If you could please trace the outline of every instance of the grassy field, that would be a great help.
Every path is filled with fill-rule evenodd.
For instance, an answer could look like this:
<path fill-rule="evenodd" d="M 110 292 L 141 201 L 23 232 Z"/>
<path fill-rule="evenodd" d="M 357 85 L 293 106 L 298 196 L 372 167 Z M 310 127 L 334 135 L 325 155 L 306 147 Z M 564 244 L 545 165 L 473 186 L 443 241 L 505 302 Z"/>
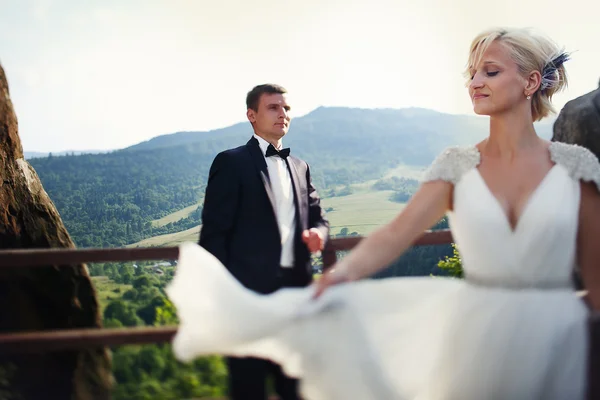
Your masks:
<path fill-rule="evenodd" d="M 187 217 L 197 208 L 199 204 L 193 205 L 165 216 L 159 219 L 151 221 L 154 227 L 160 227 Z"/>
<path fill-rule="evenodd" d="M 328 198 L 322 200 L 322 205 L 325 209 L 332 207 L 334 211 L 327 212 L 327 217 L 330 223 L 331 229 L 331 234 L 337 234 L 343 227 L 347 227 L 350 232 L 357 232 L 362 235 L 368 234 L 377 228 L 393 219 L 405 205 L 388 200 L 393 191 L 372 191 L 355 193 L 347 196 Z"/>
<path fill-rule="evenodd" d="M 420 167 L 410 166 L 404 165 L 400 165 L 395 168 L 391 169 L 384 175 L 381 178 L 362 182 L 349 185 L 352 191 L 352 194 L 365 193 L 374 193 L 373 186 L 379 179 L 387 179 L 395 176 L 400 177 L 411 179 L 420 180 L 425 169 L 426 168 Z M 345 186 L 338 186 L 337 189 L 341 189 Z"/>
<path fill-rule="evenodd" d="M 420 167 L 404 165 L 400 165 L 390 170 L 385 174 L 384 178 L 389 178 L 394 176 L 418 180 L 421 178 L 425 169 L 424 167 Z"/>
<path fill-rule="evenodd" d="M 197 226 L 184 231 L 169 234 L 161 235 L 145 239 L 141 241 L 129 245 L 126 247 L 139 247 L 162 246 L 168 247 L 169 246 L 176 246 L 183 242 L 190 241 L 197 242 L 199 238 L 200 226 Z"/>
<path fill-rule="evenodd" d="M 110 279 L 106 276 L 94 276 L 91 277 L 93 285 L 96 289 L 97 293 L 97 297 L 100 303 L 102 313 L 109 302 L 113 299 L 117 298 L 121 298 L 124 293 L 133 287 L 130 285 L 116 283 Z M 116 289 L 119 292 L 115 292 Z"/>

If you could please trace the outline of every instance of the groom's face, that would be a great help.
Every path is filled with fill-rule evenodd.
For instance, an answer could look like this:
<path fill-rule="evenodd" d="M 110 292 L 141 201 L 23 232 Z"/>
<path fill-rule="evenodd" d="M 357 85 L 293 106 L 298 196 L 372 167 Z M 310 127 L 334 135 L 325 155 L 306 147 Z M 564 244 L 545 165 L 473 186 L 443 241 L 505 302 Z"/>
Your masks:
<path fill-rule="evenodd" d="M 249 121 L 253 124 L 255 132 L 260 136 L 264 138 L 268 141 L 281 139 L 288 131 L 291 120 L 290 112 L 291 108 L 288 103 L 286 94 L 270 94 L 266 93 L 261 95 L 258 106 L 256 110 L 249 109 L 247 114 Z"/>

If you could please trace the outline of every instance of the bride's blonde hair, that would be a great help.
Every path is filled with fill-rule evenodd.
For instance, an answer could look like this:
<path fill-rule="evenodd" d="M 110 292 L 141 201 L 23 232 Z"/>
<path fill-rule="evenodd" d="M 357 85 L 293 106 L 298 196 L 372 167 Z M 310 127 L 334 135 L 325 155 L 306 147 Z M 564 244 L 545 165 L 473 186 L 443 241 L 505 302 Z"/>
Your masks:
<path fill-rule="evenodd" d="M 569 59 L 569 55 L 546 36 L 528 29 L 515 29 L 497 28 L 480 33 L 471 43 L 465 76 L 470 80 L 472 72 L 480 62 L 484 53 L 492 42 L 499 41 L 508 46 L 512 57 L 518 67 L 521 74 L 525 77 L 534 71 L 539 71 L 542 76 L 542 81 L 538 90 L 531 95 L 532 115 L 534 121 L 539 121 L 551 113 L 556 113 L 550 101 L 554 94 L 567 87 L 567 75 L 563 63 Z"/>

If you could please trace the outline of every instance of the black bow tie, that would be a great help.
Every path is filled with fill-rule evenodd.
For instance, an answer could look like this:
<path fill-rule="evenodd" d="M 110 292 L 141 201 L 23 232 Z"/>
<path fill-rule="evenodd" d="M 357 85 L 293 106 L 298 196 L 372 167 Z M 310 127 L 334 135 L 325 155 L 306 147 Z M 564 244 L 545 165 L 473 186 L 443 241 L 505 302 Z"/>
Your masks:
<path fill-rule="evenodd" d="M 285 159 L 289 156 L 290 152 L 290 148 L 285 148 L 279 151 L 275 149 L 273 145 L 269 143 L 269 145 L 266 152 L 266 157 L 268 157 L 278 155 L 280 158 Z"/>

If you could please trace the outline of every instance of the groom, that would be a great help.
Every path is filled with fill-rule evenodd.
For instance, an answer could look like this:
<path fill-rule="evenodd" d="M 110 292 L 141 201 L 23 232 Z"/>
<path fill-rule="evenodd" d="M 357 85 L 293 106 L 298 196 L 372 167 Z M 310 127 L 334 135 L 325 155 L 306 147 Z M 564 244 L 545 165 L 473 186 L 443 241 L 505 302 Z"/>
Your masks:
<path fill-rule="evenodd" d="M 221 261 L 233 276 L 246 287 L 259 293 L 268 294 L 284 287 L 303 287 L 312 283 L 312 268 L 310 262 L 310 253 L 322 250 L 328 235 L 329 225 L 320 206 L 320 199 L 311 181 L 309 167 L 307 163 L 291 155 L 289 148 L 282 148 L 282 139 L 288 131 L 291 119 L 286 89 L 278 85 L 266 84 L 254 87 L 246 96 L 247 117 L 255 133 L 245 145 L 219 153 L 214 160 L 209 173 L 202 215 L 203 222 L 199 244 Z M 282 400 L 298 400 L 297 381 L 285 376 L 279 366 L 267 360 L 229 357 L 228 362 L 230 399 L 266 400 L 266 377 L 272 374 L 276 390 Z"/>

